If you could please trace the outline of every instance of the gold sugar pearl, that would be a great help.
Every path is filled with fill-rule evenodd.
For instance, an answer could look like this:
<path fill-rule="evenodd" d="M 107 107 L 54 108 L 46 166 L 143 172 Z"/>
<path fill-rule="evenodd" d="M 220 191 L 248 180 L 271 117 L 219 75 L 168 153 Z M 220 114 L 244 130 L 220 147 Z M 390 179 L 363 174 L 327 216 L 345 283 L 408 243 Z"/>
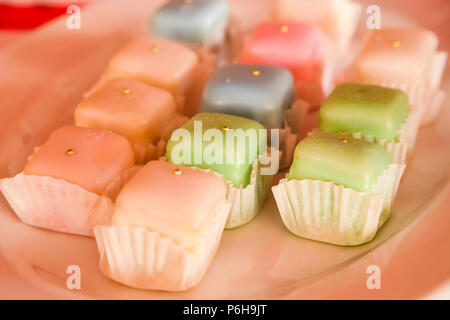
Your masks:
<path fill-rule="evenodd" d="M 287 25 L 283 25 L 280 27 L 280 31 L 283 33 L 285 33 L 289 31 L 289 26 Z"/>
<path fill-rule="evenodd" d="M 252 73 L 252 75 L 256 77 L 260 76 L 260 71 L 258 70 L 253 70 Z"/>
<path fill-rule="evenodd" d="M 182 174 L 182 170 L 178 168 L 176 169 L 174 169 L 173 174 L 178 176 Z"/>
<path fill-rule="evenodd" d="M 222 129 L 225 131 L 228 131 L 230 129 L 229 126 L 225 125 L 224 125 Z"/>
<path fill-rule="evenodd" d="M 184 3 L 187 4 L 191 4 L 192 2 L 192 0 L 184 0 Z"/>
<path fill-rule="evenodd" d="M 396 48 L 400 47 L 400 41 L 396 40 L 392 43 L 392 45 L 395 49 Z"/>
<path fill-rule="evenodd" d="M 123 94 L 125 95 L 129 95 L 131 92 L 132 91 L 128 88 L 124 88 L 123 90 Z"/>
<path fill-rule="evenodd" d="M 347 143 L 349 141 L 345 138 L 342 138 L 339 140 L 343 143 Z"/>
<path fill-rule="evenodd" d="M 66 151 L 66 155 L 68 156 L 72 156 L 75 155 L 75 150 L 73 149 L 69 149 Z"/>
<path fill-rule="evenodd" d="M 159 48 L 157 46 L 153 45 L 151 48 L 151 52 L 155 54 L 159 52 Z"/>

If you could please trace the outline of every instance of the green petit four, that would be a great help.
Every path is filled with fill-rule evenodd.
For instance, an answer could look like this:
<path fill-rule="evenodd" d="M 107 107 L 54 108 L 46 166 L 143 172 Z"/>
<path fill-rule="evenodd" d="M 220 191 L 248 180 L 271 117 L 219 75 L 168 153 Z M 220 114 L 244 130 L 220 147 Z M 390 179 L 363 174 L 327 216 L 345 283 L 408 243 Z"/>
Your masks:
<path fill-rule="evenodd" d="M 288 175 L 288 180 L 301 180 L 305 179 L 327 181 L 350 188 L 360 192 L 370 192 L 372 187 L 376 184 L 379 178 L 389 166 L 391 162 L 390 156 L 384 148 L 378 145 L 362 139 L 353 138 L 351 134 L 339 133 L 329 133 L 319 132 L 300 142 L 296 147 L 294 154 L 294 159 Z"/>
<path fill-rule="evenodd" d="M 227 180 L 231 181 L 236 188 L 245 187 L 250 183 L 250 177 L 253 163 L 257 158 L 264 145 L 267 140 L 265 136 L 261 136 L 262 143 L 260 140 L 260 130 L 265 129 L 259 122 L 236 116 L 218 113 L 199 113 L 174 132 L 168 143 L 166 150 L 166 156 L 168 161 L 178 165 L 193 166 L 205 169 L 210 169 L 223 175 Z"/>
<path fill-rule="evenodd" d="M 346 83 L 337 86 L 321 107 L 319 125 L 321 131 L 328 132 L 359 132 L 368 137 L 374 137 L 378 139 L 396 140 L 398 132 L 404 124 L 409 112 L 409 106 L 407 94 L 400 90 L 371 85 Z"/>

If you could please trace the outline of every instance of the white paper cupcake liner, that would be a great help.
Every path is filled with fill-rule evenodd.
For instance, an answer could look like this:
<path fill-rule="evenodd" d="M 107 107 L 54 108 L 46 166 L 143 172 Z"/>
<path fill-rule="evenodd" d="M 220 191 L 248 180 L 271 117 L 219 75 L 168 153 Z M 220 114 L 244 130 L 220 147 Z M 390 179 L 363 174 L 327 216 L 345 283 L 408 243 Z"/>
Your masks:
<path fill-rule="evenodd" d="M 268 159 L 268 153 L 264 154 L 259 156 L 257 160 L 254 161 L 249 184 L 244 188 L 235 188 L 231 182 L 228 182 L 229 188 L 227 197 L 232 204 L 231 210 L 225 228 L 230 229 L 236 228 L 248 223 L 255 218 L 264 203 L 273 180 L 273 176 L 278 172 L 278 168 L 272 175 L 264 174 L 261 168 L 270 167 L 270 164 L 265 165 L 266 159 Z M 269 154 L 279 151 L 271 147 Z"/>
<path fill-rule="evenodd" d="M 372 240 L 378 229 L 388 218 L 390 214 L 390 208 L 406 165 L 391 164 L 379 180 L 370 193 L 359 192 L 333 183 L 316 180 L 292 180 L 282 179 L 278 186 L 271 187 L 283 222 L 289 231 L 298 236 L 314 240 L 345 246 L 352 246 L 361 244 Z"/>
<path fill-rule="evenodd" d="M 56 231 L 87 236 L 93 236 L 93 227 L 98 224 L 108 223 L 115 207 L 113 202 L 124 184 L 138 171 L 139 167 L 134 167 L 113 181 L 105 190 L 105 194 L 101 196 L 86 190 L 79 186 L 60 179 L 44 176 L 27 175 L 20 173 L 14 177 L 0 180 L 0 188 L 10 206 L 22 222 L 34 226 Z"/>
<path fill-rule="evenodd" d="M 170 291 L 184 291 L 198 284 L 206 273 L 216 253 L 230 208 L 231 204 L 225 200 L 218 207 L 210 222 L 202 233 L 198 246 L 194 249 L 189 250 L 156 232 L 151 232 L 144 228 L 135 228 L 123 226 L 97 226 L 94 230 L 100 257 L 99 268 L 106 276 L 118 282 L 135 288 Z"/>

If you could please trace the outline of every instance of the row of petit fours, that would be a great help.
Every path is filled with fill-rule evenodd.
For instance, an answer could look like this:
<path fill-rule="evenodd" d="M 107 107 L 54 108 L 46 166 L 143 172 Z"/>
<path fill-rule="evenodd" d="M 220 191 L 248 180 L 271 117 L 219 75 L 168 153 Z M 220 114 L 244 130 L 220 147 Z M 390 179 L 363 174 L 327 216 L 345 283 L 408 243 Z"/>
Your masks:
<path fill-rule="evenodd" d="M 203 122 L 203 130 L 213 128 L 225 135 L 228 129 L 280 129 L 280 145 L 283 166 L 290 166 L 289 175 L 272 189 L 283 221 L 290 231 L 300 236 L 341 245 L 355 245 L 370 241 L 389 216 L 391 205 L 404 169 L 407 153 L 412 151 L 420 118 L 429 113 L 429 104 L 411 104 L 403 91 L 373 85 L 347 84 L 338 86 L 322 105 L 319 131 L 297 144 L 305 109 L 304 98 L 314 105 L 325 96 L 324 71 L 331 51 L 325 50 L 330 42 L 318 26 L 302 23 L 267 22 L 254 29 L 237 57 L 239 62 L 252 63 L 225 66 L 215 71 L 219 53 L 215 47 L 220 41 L 208 41 L 208 30 L 218 30 L 210 26 L 204 29 L 200 43 L 186 38 L 202 29 L 170 33 L 158 36 L 193 43 L 188 46 L 157 38 L 134 39 L 113 57 L 100 81 L 75 111 L 75 127 L 61 127 L 31 156 L 23 172 L 14 178 L 2 180 L 1 188 L 12 208 L 25 223 L 59 231 L 87 235 L 95 234 L 100 253 L 100 268 L 109 278 L 134 287 L 177 291 L 186 289 L 198 283 L 212 261 L 224 227 L 233 228 L 251 221 L 260 209 L 271 186 L 271 176 L 261 174 L 263 149 L 253 154 L 249 145 L 245 152 L 250 161 L 245 164 L 190 164 L 172 159 L 172 151 L 179 145 L 170 136 L 179 127 L 193 133 L 195 120 Z M 354 64 L 357 76 L 352 81 L 389 84 L 396 89 L 399 82 L 406 91 L 420 86 L 427 93 L 418 95 L 418 101 L 435 98 L 439 86 L 435 77 L 429 74 L 430 62 L 436 60 L 437 40 L 429 31 L 381 30 L 374 32 Z M 167 23 L 166 30 L 179 30 L 183 20 L 170 15 L 226 10 L 223 1 L 171 1 L 154 15 Z M 420 55 L 413 47 L 412 39 L 420 39 Z M 279 7 L 294 5 L 292 1 L 279 1 Z M 202 14 L 197 14 L 198 22 L 189 26 L 202 26 Z M 186 122 L 199 108 L 202 112 Z M 149 161 L 165 156 L 167 161 Z M 159 28 L 153 18 L 153 31 Z M 202 152 L 210 145 L 204 143 Z M 222 38 L 216 34 L 211 39 Z"/>

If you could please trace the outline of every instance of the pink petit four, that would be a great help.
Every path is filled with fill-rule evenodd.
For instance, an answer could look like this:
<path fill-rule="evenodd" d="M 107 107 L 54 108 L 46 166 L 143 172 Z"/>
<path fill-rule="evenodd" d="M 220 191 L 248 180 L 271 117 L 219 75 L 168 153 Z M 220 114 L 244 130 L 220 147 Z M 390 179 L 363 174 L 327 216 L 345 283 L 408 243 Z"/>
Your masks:
<path fill-rule="evenodd" d="M 313 105 L 319 105 L 324 97 L 331 89 L 331 82 L 335 65 L 334 46 L 321 30 L 313 24 L 299 23 L 269 22 L 265 22 L 254 29 L 244 47 L 239 60 L 241 63 L 252 64 L 262 64 L 283 67 L 291 71 L 294 77 L 296 85 L 297 96 L 309 102 Z"/>
<path fill-rule="evenodd" d="M 113 202 L 123 184 L 135 173 L 133 149 L 128 141 L 121 136 L 105 130 L 64 126 L 53 132 L 45 143 L 39 147 L 29 159 L 23 172 L 12 178 L 0 180 L 0 188 L 13 209 L 23 222 L 36 226 L 58 231 L 92 236 L 92 229 L 98 222 L 108 222 L 113 209 Z"/>
<path fill-rule="evenodd" d="M 185 290 L 195 285 L 200 281 L 214 257 L 231 205 L 226 199 L 228 188 L 224 179 L 214 173 L 194 168 L 182 167 L 162 161 L 151 161 L 132 178 L 119 194 L 111 221 L 111 225 L 99 226 L 95 229 L 95 233 L 101 257 L 100 268 L 107 276 L 121 283 L 140 288 L 176 291 Z"/>
<path fill-rule="evenodd" d="M 136 162 L 141 163 L 154 159 L 162 155 L 156 149 L 164 149 L 164 138 L 168 139 L 171 133 L 183 118 L 176 111 L 175 100 L 169 92 L 132 79 L 115 79 L 108 82 L 79 104 L 75 111 L 75 124 L 79 126 L 100 128 L 110 130 L 127 138 L 133 146 L 136 154 Z"/>

